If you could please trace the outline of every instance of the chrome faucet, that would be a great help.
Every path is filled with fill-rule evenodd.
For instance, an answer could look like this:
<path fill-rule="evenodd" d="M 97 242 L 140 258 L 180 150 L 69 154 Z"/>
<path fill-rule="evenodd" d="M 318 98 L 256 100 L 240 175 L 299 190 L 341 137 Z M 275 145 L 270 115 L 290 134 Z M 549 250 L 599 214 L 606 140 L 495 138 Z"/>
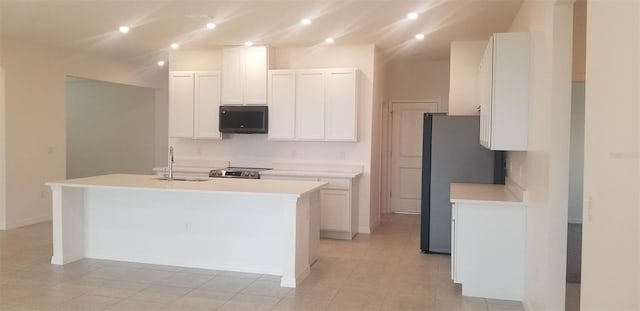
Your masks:
<path fill-rule="evenodd" d="M 168 168 L 167 179 L 168 181 L 172 181 L 173 179 L 173 165 L 174 161 L 173 148 L 172 146 L 169 147 L 168 160 Z"/>

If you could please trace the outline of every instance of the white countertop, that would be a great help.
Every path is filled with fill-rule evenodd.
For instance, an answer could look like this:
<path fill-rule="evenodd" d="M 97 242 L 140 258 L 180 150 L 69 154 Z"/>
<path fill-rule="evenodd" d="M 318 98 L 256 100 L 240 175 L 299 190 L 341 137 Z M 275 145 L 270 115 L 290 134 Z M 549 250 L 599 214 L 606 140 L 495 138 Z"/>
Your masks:
<path fill-rule="evenodd" d="M 175 181 L 157 180 L 158 176 L 148 175 L 113 174 L 74 179 L 46 183 L 46 185 L 53 187 L 57 186 L 87 188 L 103 188 L 149 190 L 158 190 L 182 192 L 234 193 L 239 194 L 264 195 L 283 195 L 299 197 L 306 193 L 322 187 L 326 184 L 325 182 L 251 179 L 219 178 L 207 178 L 206 181 Z"/>
<path fill-rule="evenodd" d="M 490 184 L 479 184 L 457 183 L 451 183 L 450 188 L 450 201 L 453 203 L 464 203 L 487 204 L 485 203 L 495 204 L 526 205 L 523 201 L 519 199 L 512 193 L 510 191 L 508 187 L 504 185 Z"/>
<path fill-rule="evenodd" d="M 360 176 L 363 172 L 351 171 L 341 171 L 319 170 L 294 170 L 272 169 L 268 169 L 260 172 L 261 176 L 290 176 L 303 177 L 348 178 L 352 179 Z M 204 176 L 207 176 L 212 168 L 181 166 L 174 166 L 173 169 L 175 174 L 196 174 Z M 158 167 L 153 169 L 154 172 L 159 173 L 166 172 L 166 167 Z"/>

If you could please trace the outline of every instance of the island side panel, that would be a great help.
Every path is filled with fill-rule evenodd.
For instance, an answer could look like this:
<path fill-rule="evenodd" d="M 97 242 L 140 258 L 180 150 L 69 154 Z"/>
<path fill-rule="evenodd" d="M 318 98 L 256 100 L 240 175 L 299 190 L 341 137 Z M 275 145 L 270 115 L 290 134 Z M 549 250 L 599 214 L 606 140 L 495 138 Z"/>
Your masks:
<path fill-rule="evenodd" d="M 235 194 L 196 192 L 182 192 L 155 190 L 109 189 L 91 188 L 87 195 L 87 257 L 94 258 L 243 272 L 282 275 L 283 250 L 285 246 L 283 238 L 283 229 L 289 225 L 285 223 L 283 197 L 254 194 Z"/>
<path fill-rule="evenodd" d="M 308 194 L 309 198 L 310 210 L 310 218 L 309 247 L 309 265 L 313 264 L 317 261 L 318 257 L 318 252 L 320 237 L 320 222 L 321 218 L 320 191 L 319 189 Z"/>
<path fill-rule="evenodd" d="M 53 255 L 51 261 L 52 264 L 61 265 L 84 258 L 85 256 L 85 213 L 86 193 L 84 188 L 80 188 L 56 186 L 52 186 L 52 211 L 53 243 Z"/>

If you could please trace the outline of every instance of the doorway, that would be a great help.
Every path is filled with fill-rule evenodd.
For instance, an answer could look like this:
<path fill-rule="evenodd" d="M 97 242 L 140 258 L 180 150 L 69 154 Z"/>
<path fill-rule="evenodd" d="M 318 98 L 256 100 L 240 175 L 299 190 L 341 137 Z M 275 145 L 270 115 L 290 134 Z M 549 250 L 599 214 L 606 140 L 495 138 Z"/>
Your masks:
<path fill-rule="evenodd" d="M 388 199 L 389 205 L 388 210 L 393 213 L 409 213 L 420 214 L 422 163 L 422 149 L 423 117 L 425 113 L 438 113 L 438 101 L 392 101 L 390 107 L 390 146 L 389 180 L 390 180 Z"/>
<path fill-rule="evenodd" d="M 151 174 L 155 163 L 155 93 L 154 89 L 67 76 L 66 87 L 66 155 L 67 159 L 66 174 L 67 179 L 117 173 L 140 174 Z"/>

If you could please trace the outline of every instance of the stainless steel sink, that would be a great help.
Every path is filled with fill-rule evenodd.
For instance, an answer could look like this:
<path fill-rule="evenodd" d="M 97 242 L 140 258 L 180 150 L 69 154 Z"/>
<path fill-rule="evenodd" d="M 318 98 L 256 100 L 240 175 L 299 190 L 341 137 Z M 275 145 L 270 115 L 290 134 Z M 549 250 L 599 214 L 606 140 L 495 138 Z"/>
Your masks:
<path fill-rule="evenodd" d="M 208 178 L 198 177 L 173 177 L 172 181 L 185 181 L 200 182 L 212 180 Z M 153 179 L 168 181 L 168 177 L 164 176 L 165 177 L 159 177 Z"/>

